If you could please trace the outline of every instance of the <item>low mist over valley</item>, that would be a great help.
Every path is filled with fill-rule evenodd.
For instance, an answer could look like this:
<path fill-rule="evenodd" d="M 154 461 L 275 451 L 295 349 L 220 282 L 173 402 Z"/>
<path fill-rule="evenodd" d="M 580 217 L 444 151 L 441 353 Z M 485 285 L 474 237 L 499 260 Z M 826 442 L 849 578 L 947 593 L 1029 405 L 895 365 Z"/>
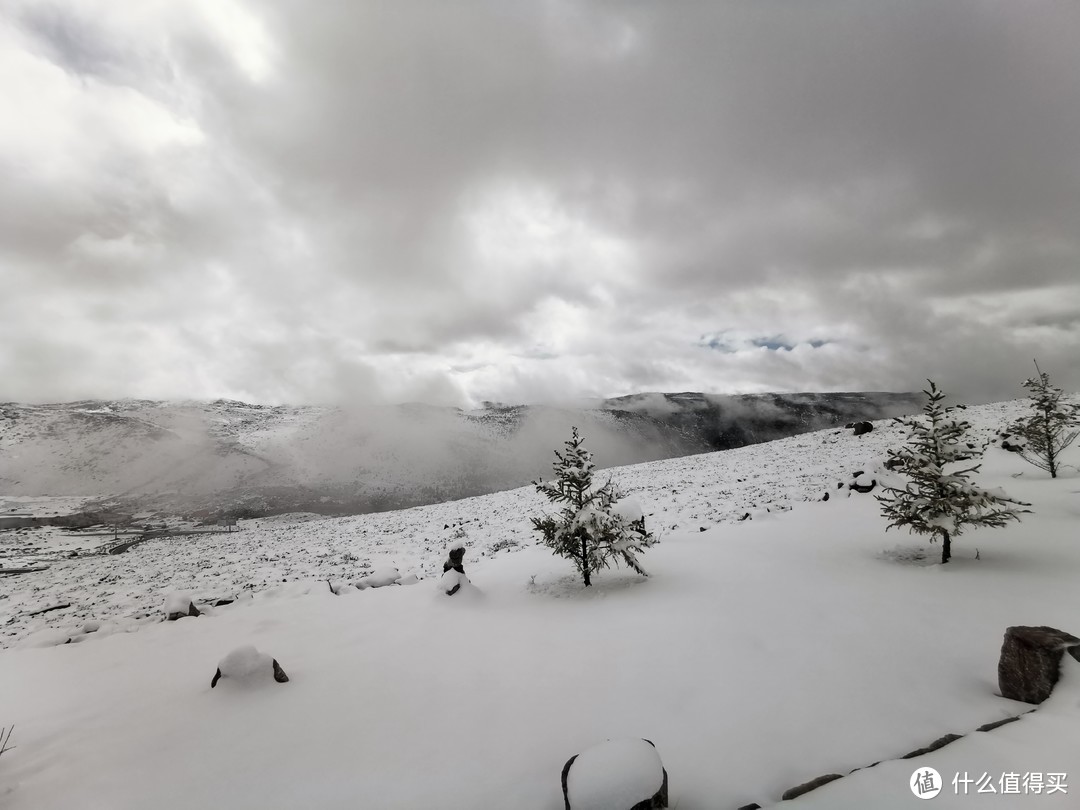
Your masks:
<path fill-rule="evenodd" d="M 226 400 L 209 402 L 95 401 L 37 405 L 0 404 L 0 491 L 13 495 L 83 496 L 90 499 L 86 510 L 126 515 L 150 511 L 217 521 L 300 510 L 328 514 L 355 514 L 433 503 L 517 487 L 549 472 L 553 454 L 575 424 L 587 436 L 601 468 L 738 447 L 850 422 L 906 414 L 919 407 L 914 394 L 876 393 L 814 393 L 717 396 L 698 393 L 642 394 L 564 405 L 506 405 L 491 403 L 473 410 L 415 404 L 369 406 L 360 408 L 265 406 Z"/>

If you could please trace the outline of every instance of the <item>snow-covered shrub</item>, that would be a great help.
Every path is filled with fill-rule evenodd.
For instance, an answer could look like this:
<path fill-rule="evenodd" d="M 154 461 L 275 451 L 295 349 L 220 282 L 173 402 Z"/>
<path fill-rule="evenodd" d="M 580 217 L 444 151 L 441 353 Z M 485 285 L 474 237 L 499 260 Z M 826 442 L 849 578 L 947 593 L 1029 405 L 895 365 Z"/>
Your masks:
<path fill-rule="evenodd" d="M 623 497 L 610 479 L 601 486 L 594 488 L 592 454 L 584 447 L 582 438 L 574 426 L 571 439 L 566 442 L 564 452 L 555 451 L 557 461 L 553 463 L 555 480 L 534 482 L 537 490 L 551 501 L 563 506 L 558 514 L 532 519 L 534 528 L 542 533 L 542 542 L 559 555 L 571 559 L 583 577 L 585 586 L 591 586 L 591 574 L 599 569 L 608 567 L 612 561 L 624 563 L 638 573 L 648 576 L 635 555 L 655 543 L 654 537 L 644 529 L 640 508 L 633 503 L 624 508 L 616 506 Z"/>
<path fill-rule="evenodd" d="M 980 463 L 957 470 L 957 464 L 979 458 L 983 450 L 964 440 L 971 424 L 949 416 L 955 408 L 941 406 L 945 395 L 929 379 L 930 389 L 924 391 L 928 398 L 921 417 L 897 418 L 910 432 L 904 447 L 888 451 L 896 473 L 908 479 L 902 488 L 885 484 L 882 493 L 875 496 L 881 505 L 883 515 L 890 521 L 887 528 L 907 527 L 911 532 L 930 535 L 931 542 L 940 537 L 943 543 L 941 563 L 947 563 L 951 556 L 951 540 L 969 526 L 1002 527 L 1010 520 L 1019 520 L 1026 504 L 1012 499 L 1000 490 L 985 490 L 968 479 L 981 468 Z"/>

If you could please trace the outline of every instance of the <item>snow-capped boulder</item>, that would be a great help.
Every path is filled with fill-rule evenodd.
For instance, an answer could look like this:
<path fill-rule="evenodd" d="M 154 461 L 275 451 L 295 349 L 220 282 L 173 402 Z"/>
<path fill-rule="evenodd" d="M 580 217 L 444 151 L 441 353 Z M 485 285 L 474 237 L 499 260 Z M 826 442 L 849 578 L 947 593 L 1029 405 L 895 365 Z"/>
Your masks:
<path fill-rule="evenodd" d="M 441 578 L 439 587 L 448 595 L 452 596 L 456 594 L 462 587 L 471 584 L 464 572 L 451 568 L 444 572 Z"/>
<path fill-rule="evenodd" d="M 1001 439 L 1000 444 L 1001 448 L 1009 452 L 1018 453 L 1026 449 L 1027 441 L 1024 437 L 1005 434 Z"/>
<path fill-rule="evenodd" d="M 998 669 L 999 689 L 1003 697 L 1035 704 L 1041 703 L 1049 697 L 1059 678 L 1061 662 L 1065 651 L 1080 662 L 1080 638 L 1048 626 L 1015 626 L 1007 628 L 1000 654 Z"/>
<path fill-rule="evenodd" d="M 848 483 L 848 487 L 853 491 L 860 493 L 869 493 L 874 489 L 877 483 L 875 478 L 868 473 L 860 470 L 856 472 Z"/>
<path fill-rule="evenodd" d="M 401 577 L 400 573 L 396 567 L 389 566 L 376 569 L 370 574 L 361 578 L 355 584 L 356 589 L 377 588 L 396 584 L 400 581 Z"/>
<path fill-rule="evenodd" d="M 289 678 L 275 659 L 264 653 L 260 653 L 254 646 L 246 645 L 229 652 L 219 663 L 218 668 L 211 682 L 211 688 L 215 688 L 219 680 L 227 678 L 239 684 L 250 685 L 267 682 L 271 679 L 279 683 L 289 682 Z"/>
<path fill-rule="evenodd" d="M 562 771 L 562 782 L 565 810 L 658 810 L 668 807 L 668 776 L 654 745 L 648 740 L 632 738 L 608 741 L 592 747 L 568 760 Z"/>
<path fill-rule="evenodd" d="M 167 621 L 174 621 L 186 616 L 199 616 L 200 612 L 194 605 L 190 594 L 186 592 L 172 592 L 166 595 L 164 606 Z"/>

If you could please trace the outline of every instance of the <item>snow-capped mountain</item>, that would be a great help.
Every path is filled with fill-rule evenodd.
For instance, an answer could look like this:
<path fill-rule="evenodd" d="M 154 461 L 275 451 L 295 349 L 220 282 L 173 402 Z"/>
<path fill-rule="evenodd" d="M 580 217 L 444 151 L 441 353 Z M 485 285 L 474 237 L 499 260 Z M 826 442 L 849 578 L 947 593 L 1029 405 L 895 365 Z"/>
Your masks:
<path fill-rule="evenodd" d="M 551 448 L 560 445 L 572 424 L 579 426 L 607 467 L 732 448 L 853 421 L 900 415 L 918 407 L 913 395 L 882 393 L 777 394 L 734 396 L 655 393 L 568 405 L 513 406 L 490 403 L 471 411 L 415 404 L 350 408 L 263 406 L 227 400 L 209 402 L 93 401 L 40 405 L 0 404 L 0 492 L 12 495 L 83 495 L 132 509 L 163 509 L 210 518 L 228 514 L 248 516 L 300 510 L 331 514 L 370 512 L 453 499 L 520 486 L 546 471 Z"/>

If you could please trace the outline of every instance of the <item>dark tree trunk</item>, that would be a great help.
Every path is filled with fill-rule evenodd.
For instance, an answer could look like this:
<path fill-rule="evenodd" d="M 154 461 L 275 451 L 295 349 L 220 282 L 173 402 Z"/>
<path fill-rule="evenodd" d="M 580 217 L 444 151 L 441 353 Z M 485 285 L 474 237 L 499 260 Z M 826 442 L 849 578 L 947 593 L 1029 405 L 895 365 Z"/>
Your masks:
<path fill-rule="evenodd" d="M 949 562 L 951 555 L 951 540 L 949 532 L 945 530 L 942 530 L 943 545 L 942 556 L 942 564 Z"/>
<path fill-rule="evenodd" d="M 1056 455 L 1052 436 L 1048 426 L 1046 432 L 1046 441 L 1048 469 L 1051 475 L 1052 479 L 1056 479 L 1057 475 Z"/>
<path fill-rule="evenodd" d="M 587 587 L 591 585 L 590 574 L 588 566 L 588 553 L 587 544 L 588 538 L 583 534 L 581 538 L 581 543 L 582 563 L 584 579 L 584 585 Z"/>

